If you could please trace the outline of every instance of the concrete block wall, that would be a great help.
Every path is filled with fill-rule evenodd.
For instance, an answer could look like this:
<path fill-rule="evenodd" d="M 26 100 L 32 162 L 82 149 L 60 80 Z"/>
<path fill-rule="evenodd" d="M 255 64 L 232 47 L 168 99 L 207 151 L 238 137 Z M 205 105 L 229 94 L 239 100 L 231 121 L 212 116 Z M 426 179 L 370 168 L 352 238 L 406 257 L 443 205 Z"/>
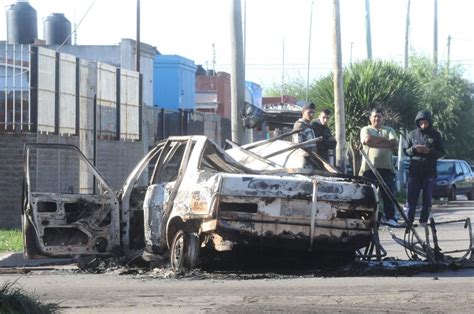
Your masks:
<path fill-rule="evenodd" d="M 23 149 L 25 143 L 48 143 L 71 144 L 80 147 L 79 138 L 75 136 L 62 136 L 46 134 L 1 133 L 0 138 L 0 228 L 18 228 L 21 224 L 20 219 L 21 211 L 23 176 Z M 49 154 L 43 151 L 38 156 L 34 155 L 32 164 L 33 168 L 31 182 L 39 191 L 47 192 L 78 193 L 79 189 L 79 169 L 71 165 L 78 164 L 77 159 L 66 155 Z M 120 188 L 128 175 L 145 153 L 142 142 L 107 140 L 97 140 L 97 168 L 111 186 L 116 190 Z M 221 116 L 199 113 L 195 113 L 191 122 L 197 125 L 187 131 L 191 134 L 205 134 L 219 145 L 225 145 L 225 138 L 230 138 L 230 122 Z M 159 118 L 150 119 L 148 127 L 152 130 L 158 130 Z M 151 132 L 149 142 L 153 147 L 153 137 L 155 132 Z M 36 164 L 39 168 L 38 177 L 36 177 Z M 158 114 L 158 109 L 151 113 Z M 176 128 L 176 124 L 169 128 Z"/>
<path fill-rule="evenodd" d="M 36 141 L 36 134 L 2 134 L 0 137 L 0 228 L 11 228 L 20 226 L 21 205 L 23 178 L 23 152 L 24 144 Z"/>
<path fill-rule="evenodd" d="M 143 149 L 143 145 L 141 142 L 121 141 L 107 141 L 98 141 L 97 146 L 97 168 L 114 190 L 121 188 L 126 178 L 144 155 Z"/>
<path fill-rule="evenodd" d="M 48 143 L 71 144 L 79 146 L 79 138 L 75 137 L 40 134 L 0 134 L 0 228 L 21 228 L 21 215 L 23 180 L 23 151 L 25 143 Z M 56 192 L 67 193 L 79 193 L 79 166 L 78 159 L 71 154 L 52 154 L 48 151 L 42 150 L 33 156 L 31 171 L 31 182 L 35 190 L 46 192 Z M 111 186 L 116 190 L 121 187 L 127 176 L 144 154 L 141 142 L 98 140 L 97 145 L 97 168 Z M 35 172 L 37 164 L 39 171 Z"/>

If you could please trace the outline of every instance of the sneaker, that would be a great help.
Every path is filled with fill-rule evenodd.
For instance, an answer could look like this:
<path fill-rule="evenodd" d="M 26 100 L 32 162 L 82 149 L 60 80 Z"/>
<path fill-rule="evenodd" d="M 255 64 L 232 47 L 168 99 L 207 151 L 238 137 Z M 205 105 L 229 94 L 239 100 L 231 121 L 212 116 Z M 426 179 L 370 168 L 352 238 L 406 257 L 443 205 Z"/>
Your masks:
<path fill-rule="evenodd" d="M 403 228 L 407 227 L 407 224 L 403 221 L 401 222 L 397 222 L 397 227 Z"/>
<path fill-rule="evenodd" d="M 387 221 L 387 225 L 392 226 L 398 226 L 398 224 L 397 220 L 396 220 L 393 218 L 392 218 Z"/>
<path fill-rule="evenodd" d="M 426 222 L 420 222 L 420 226 L 424 228 L 426 228 L 428 225 L 428 223 Z"/>

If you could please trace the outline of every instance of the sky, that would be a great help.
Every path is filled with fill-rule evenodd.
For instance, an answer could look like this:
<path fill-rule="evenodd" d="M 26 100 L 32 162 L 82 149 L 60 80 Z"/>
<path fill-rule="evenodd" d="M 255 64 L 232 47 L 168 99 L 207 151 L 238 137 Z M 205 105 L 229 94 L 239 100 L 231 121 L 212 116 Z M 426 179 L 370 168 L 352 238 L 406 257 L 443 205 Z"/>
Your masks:
<path fill-rule="evenodd" d="M 310 81 L 328 74 L 332 70 L 333 54 L 332 32 L 333 0 L 242 0 L 242 20 L 244 25 L 246 73 L 246 80 L 260 84 L 264 89 L 278 86 L 299 78 L 306 80 L 308 63 L 309 41 L 311 28 L 311 44 L 309 68 Z M 176 54 L 192 60 L 208 69 L 230 72 L 230 58 L 231 0 L 141 0 L 141 41 L 156 47 L 163 54 Z M 136 38 L 136 0 L 30 0 L 30 4 L 38 11 L 38 36 L 43 39 L 42 21 L 51 13 L 64 13 L 73 25 L 77 25 L 77 45 L 110 45 L 119 43 L 122 38 Z M 439 62 L 447 62 L 447 37 L 451 35 L 450 63 L 463 66 L 465 78 L 474 81 L 474 0 L 438 0 L 438 40 Z M 403 65 L 407 0 L 370 0 L 373 59 L 389 60 Z M 365 0 L 340 0 L 342 57 L 344 65 L 367 58 L 365 24 Z M 409 52 L 432 57 L 433 48 L 434 0 L 411 0 Z M 0 40 L 6 40 L 6 14 L 0 14 Z M 15 0 L 0 0 L 0 4 L 6 10 Z M 313 8 L 312 23 L 310 23 L 311 8 Z"/>

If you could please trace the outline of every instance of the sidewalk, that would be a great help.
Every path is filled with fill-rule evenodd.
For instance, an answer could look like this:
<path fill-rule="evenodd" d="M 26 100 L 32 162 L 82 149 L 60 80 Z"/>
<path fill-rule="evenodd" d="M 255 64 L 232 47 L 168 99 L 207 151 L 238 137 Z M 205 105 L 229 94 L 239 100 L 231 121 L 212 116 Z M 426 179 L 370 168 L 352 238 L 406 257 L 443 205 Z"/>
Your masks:
<path fill-rule="evenodd" d="M 52 259 L 48 258 L 38 259 L 25 259 L 22 252 L 5 252 L 0 254 L 0 268 L 11 268 L 34 267 L 42 266 L 63 265 L 76 264 L 76 258 L 56 258 Z"/>

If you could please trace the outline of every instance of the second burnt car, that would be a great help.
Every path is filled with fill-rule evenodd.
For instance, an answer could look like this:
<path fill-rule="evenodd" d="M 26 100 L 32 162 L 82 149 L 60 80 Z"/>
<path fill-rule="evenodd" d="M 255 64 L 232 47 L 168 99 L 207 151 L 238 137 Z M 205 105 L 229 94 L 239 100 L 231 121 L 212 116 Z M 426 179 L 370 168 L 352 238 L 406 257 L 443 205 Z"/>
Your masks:
<path fill-rule="evenodd" d="M 169 254 L 172 267 L 176 269 L 196 266 L 202 247 L 224 252 L 239 246 L 275 247 L 296 250 L 315 250 L 327 252 L 346 252 L 353 255 L 356 250 L 366 247 L 371 243 L 377 215 L 377 193 L 373 185 L 363 179 L 343 175 L 313 154 L 301 149 L 304 143 L 295 145 L 282 140 L 264 141 L 241 147 L 237 146 L 225 151 L 204 136 L 169 137 L 159 143 L 134 168 L 119 191 L 114 192 L 107 182 L 77 147 L 70 145 L 40 144 L 27 144 L 25 148 L 25 185 L 22 218 L 26 255 L 31 258 L 44 256 L 121 255 L 144 251 L 149 254 Z M 48 166 L 43 168 L 43 160 L 49 161 Z M 52 172 L 52 165 L 58 168 Z"/>

